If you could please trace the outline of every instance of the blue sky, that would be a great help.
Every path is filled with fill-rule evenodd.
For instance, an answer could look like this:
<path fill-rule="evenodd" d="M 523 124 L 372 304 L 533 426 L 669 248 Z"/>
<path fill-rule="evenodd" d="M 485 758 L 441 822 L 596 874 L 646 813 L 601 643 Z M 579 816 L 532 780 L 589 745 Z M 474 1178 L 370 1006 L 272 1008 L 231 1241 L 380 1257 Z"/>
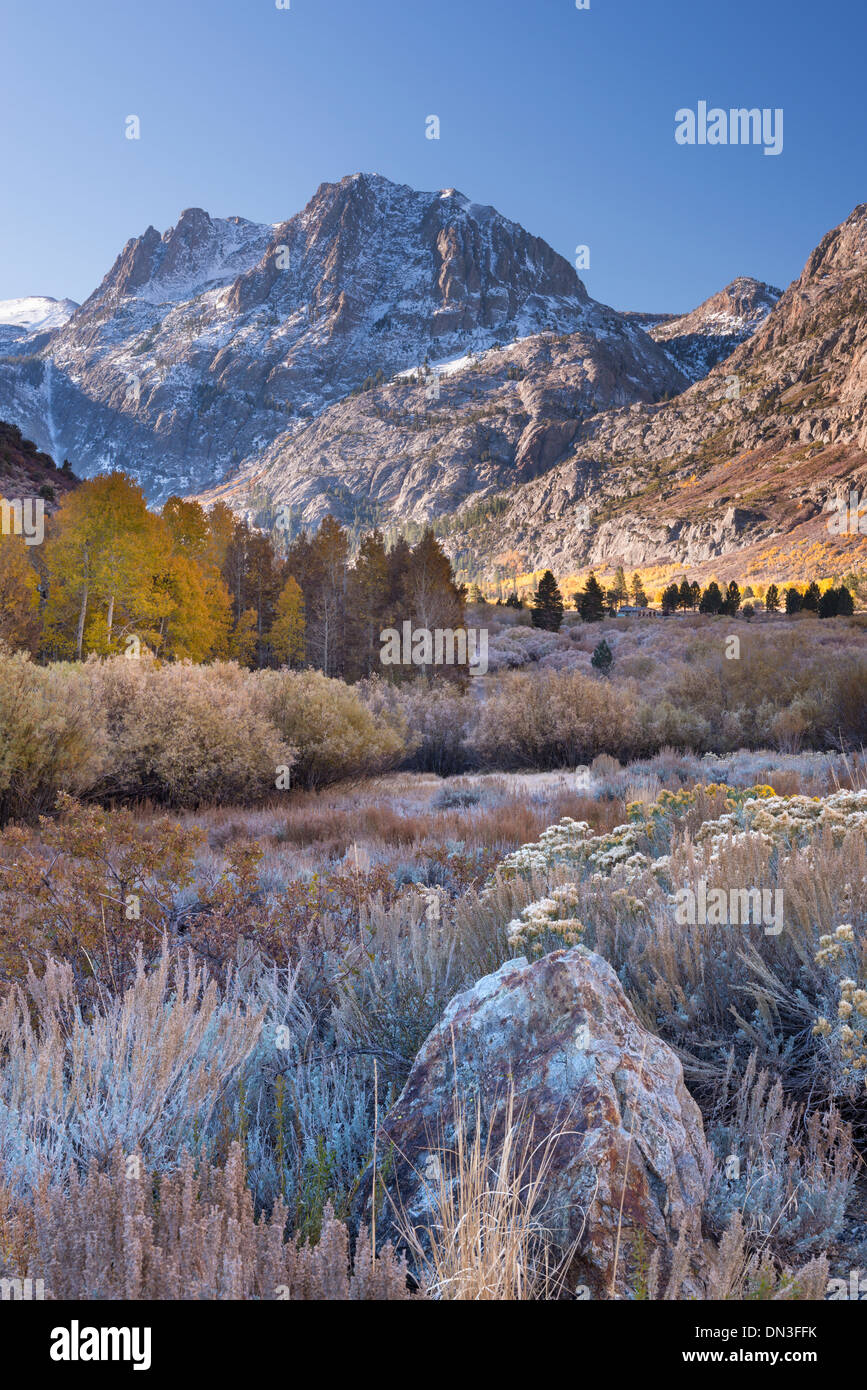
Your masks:
<path fill-rule="evenodd" d="M 864 85 L 866 0 L 591 0 L 587 11 L 566 0 L 293 0 L 287 11 L 268 0 L 0 0 L 0 169 L 0 298 L 40 293 L 83 299 L 95 287 L 127 239 L 152 224 L 164 231 L 190 205 L 272 223 L 298 211 L 321 183 L 364 169 L 430 191 L 451 186 L 517 220 L 571 258 L 578 243 L 590 246 L 590 269 L 581 273 L 592 294 L 618 308 L 684 311 L 741 273 L 787 285 L 822 235 L 867 197 Z M 784 149 L 776 158 L 753 146 L 681 147 L 674 140 L 676 109 L 708 105 L 784 108 Z M 141 140 L 126 140 L 123 122 L 132 113 L 141 119 Z M 425 139 L 425 117 L 441 119 L 441 140 Z"/>

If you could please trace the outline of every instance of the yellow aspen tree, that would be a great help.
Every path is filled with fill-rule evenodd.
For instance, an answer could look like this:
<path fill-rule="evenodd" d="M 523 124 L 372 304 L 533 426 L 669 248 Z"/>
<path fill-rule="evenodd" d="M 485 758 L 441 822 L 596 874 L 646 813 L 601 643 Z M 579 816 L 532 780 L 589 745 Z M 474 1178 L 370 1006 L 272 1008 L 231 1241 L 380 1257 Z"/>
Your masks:
<path fill-rule="evenodd" d="M 28 547 L 21 535 L 0 535 L 0 641 L 13 649 L 23 648 L 35 653 L 40 633 L 38 576 L 28 556 Z"/>
<path fill-rule="evenodd" d="M 269 632 L 269 640 L 273 653 L 282 665 L 297 666 L 303 662 L 305 654 L 305 632 L 306 628 L 304 599 L 302 591 L 294 578 L 290 575 L 277 601 L 274 620 Z"/>

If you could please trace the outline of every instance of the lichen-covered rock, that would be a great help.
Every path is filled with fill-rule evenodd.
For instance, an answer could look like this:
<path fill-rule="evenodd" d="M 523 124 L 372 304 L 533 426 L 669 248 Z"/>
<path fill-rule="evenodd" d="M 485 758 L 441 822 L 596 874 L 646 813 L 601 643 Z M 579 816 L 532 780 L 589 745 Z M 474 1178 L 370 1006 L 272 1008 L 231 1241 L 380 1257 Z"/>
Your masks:
<path fill-rule="evenodd" d="M 435 1221 L 435 1187 L 428 1175 L 439 1172 L 438 1148 L 453 1146 L 458 1094 L 465 1123 L 474 1124 L 477 1097 L 495 1148 L 510 1086 L 514 1086 L 515 1108 L 540 1154 L 553 1135 L 545 1178 L 542 1223 L 563 1251 L 577 1243 L 566 1286 L 585 1285 L 593 1297 L 633 1297 L 655 1249 L 659 1249 L 664 1270 L 681 1233 L 690 1249 L 684 1295 L 701 1293 L 705 1275 L 700 1216 L 712 1164 L 699 1110 L 685 1087 L 681 1065 L 672 1049 L 642 1026 L 611 967 L 597 955 L 579 946 L 553 953 L 530 965 L 524 958 L 511 961 L 451 1001 L 442 1020 L 422 1047 L 403 1091 L 386 1120 L 378 1151 L 389 1198 L 377 1200 L 379 1233 L 394 1237 L 396 1210 L 420 1231 Z M 369 1213 L 371 1179 L 369 1170 L 359 1190 L 358 1213 Z"/>

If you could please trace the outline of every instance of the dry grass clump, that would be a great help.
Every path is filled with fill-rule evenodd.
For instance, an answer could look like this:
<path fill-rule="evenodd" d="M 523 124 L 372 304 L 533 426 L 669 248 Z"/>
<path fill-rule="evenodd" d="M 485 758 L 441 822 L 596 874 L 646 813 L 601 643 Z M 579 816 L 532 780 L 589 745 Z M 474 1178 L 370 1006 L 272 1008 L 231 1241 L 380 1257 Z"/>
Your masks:
<path fill-rule="evenodd" d="M 0 1185 L 0 1204 L 5 1232 L 0 1250 L 0 1270 L 15 1277 L 42 1279 L 54 1299 L 273 1300 L 398 1300 L 410 1298 L 405 1265 L 387 1246 L 374 1259 L 367 1231 L 359 1232 L 354 1261 L 350 1257 L 349 1231 L 326 1210 L 318 1243 L 312 1246 L 285 1239 L 286 1207 L 278 1200 L 270 1214 L 256 1219 L 240 1146 L 235 1143 L 222 1167 L 205 1160 L 197 1165 L 186 1151 L 176 1172 L 157 1172 L 146 1167 L 139 1153 L 115 1145 L 108 1167 L 101 1172 L 94 1162 L 83 1177 L 73 1169 L 64 1183 L 43 1173 L 29 1206 L 22 1206 Z"/>
<path fill-rule="evenodd" d="M 708 1123 L 708 1138 L 718 1157 L 706 1209 L 706 1225 L 719 1239 L 735 1214 L 751 1246 L 783 1262 L 823 1253 L 842 1234 L 849 1205 L 856 1194 L 859 1163 L 851 1130 L 834 1105 L 809 1110 L 785 1095 L 780 1076 L 758 1068 L 754 1052 L 741 1076 L 737 1073 L 733 1052 Z M 726 1161 L 736 1160 L 735 1177 L 726 1174 Z"/>
<path fill-rule="evenodd" d="M 601 829 L 613 827 L 626 811 L 621 800 L 600 801 L 589 795 L 563 791 L 532 799 L 518 791 L 462 791 L 463 782 L 457 782 L 451 794 L 457 804 L 444 804 L 435 798 L 426 806 L 404 808 L 399 793 L 392 794 L 386 781 L 378 781 L 372 788 L 342 789 L 314 795 L 299 792 L 269 824 L 264 838 L 303 849 L 317 847 L 323 857 L 341 856 L 362 843 L 370 854 L 393 848 L 416 846 L 423 854 L 436 845 L 459 842 L 467 849 L 491 848 L 504 853 L 537 836 L 552 820 L 567 815 L 588 820 Z M 222 829 L 215 833 L 228 842 L 228 832 Z M 240 837 L 244 827 L 236 822 L 235 831 Z"/>
<path fill-rule="evenodd" d="M 554 1239 L 545 1222 L 546 1185 L 556 1146 L 566 1129 L 551 1134 L 542 1144 L 534 1140 L 532 1117 L 516 1111 L 514 1089 L 509 1088 L 496 1128 L 498 1140 L 492 1138 L 494 1127 L 483 1123 L 479 1102 L 470 1125 L 462 1099 L 454 1095 L 453 1143 L 441 1136 L 434 1149 L 433 1175 L 430 1181 L 432 1218 L 420 1226 L 398 1207 L 396 1213 L 401 1235 L 422 1273 L 423 1284 L 435 1299 L 450 1301 L 525 1301 L 557 1297 L 562 1291 L 562 1280 L 572 1252 L 556 1252 Z"/>
<path fill-rule="evenodd" d="M 825 1255 L 816 1256 L 797 1269 L 782 1265 L 764 1249 L 757 1250 L 747 1237 L 740 1216 L 736 1212 L 711 1258 L 711 1269 L 706 1298 L 713 1301 L 823 1301 L 827 1293 L 830 1263 Z M 682 1296 L 682 1284 L 688 1262 L 688 1252 L 685 1246 L 677 1246 L 668 1278 L 664 1283 L 660 1276 L 660 1263 L 657 1253 L 652 1257 L 646 1279 L 639 1291 L 640 1297 L 652 1300 L 679 1300 Z"/>

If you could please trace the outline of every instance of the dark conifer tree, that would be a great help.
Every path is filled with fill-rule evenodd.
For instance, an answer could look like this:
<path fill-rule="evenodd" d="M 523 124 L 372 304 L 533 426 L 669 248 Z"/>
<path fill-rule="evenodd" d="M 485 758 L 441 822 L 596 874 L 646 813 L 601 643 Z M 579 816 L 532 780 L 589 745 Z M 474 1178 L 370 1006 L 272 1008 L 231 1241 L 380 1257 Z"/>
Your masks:
<path fill-rule="evenodd" d="M 667 614 L 675 612 L 678 606 L 680 597 L 680 591 L 677 583 L 672 583 L 663 590 L 662 601 L 662 613 Z"/>
<path fill-rule="evenodd" d="M 728 585 L 722 607 L 720 611 L 729 616 L 736 616 L 741 606 L 741 596 L 739 587 L 733 579 Z"/>
<path fill-rule="evenodd" d="M 559 631 L 562 623 L 564 607 L 562 595 L 557 585 L 554 575 L 550 570 L 546 570 L 542 577 L 533 598 L 531 619 L 534 627 L 554 632 Z"/>
<path fill-rule="evenodd" d="M 699 612 L 707 614 L 715 615 L 721 612 L 723 605 L 723 596 L 716 581 L 711 581 L 703 592 L 699 605 Z"/>
<path fill-rule="evenodd" d="M 822 593 L 819 600 L 818 613 L 820 619 L 836 616 L 838 612 L 838 590 L 832 587 Z"/>
<path fill-rule="evenodd" d="M 785 606 L 786 614 L 790 616 L 802 611 L 803 601 L 798 589 L 791 587 L 786 590 L 785 597 Z"/>
<path fill-rule="evenodd" d="M 609 646 L 603 638 L 596 647 L 591 657 L 591 665 L 601 674 L 607 676 L 610 672 L 613 662 L 613 655 Z"/>
<path fill-rule="evenodd" d="M 576 606 L 584 622 L 592 622 L 601 621 L 604 615 L 605 597 L 601 586 L 592 572 L 588 577 L 584 591 L 576 595 Z"/>

